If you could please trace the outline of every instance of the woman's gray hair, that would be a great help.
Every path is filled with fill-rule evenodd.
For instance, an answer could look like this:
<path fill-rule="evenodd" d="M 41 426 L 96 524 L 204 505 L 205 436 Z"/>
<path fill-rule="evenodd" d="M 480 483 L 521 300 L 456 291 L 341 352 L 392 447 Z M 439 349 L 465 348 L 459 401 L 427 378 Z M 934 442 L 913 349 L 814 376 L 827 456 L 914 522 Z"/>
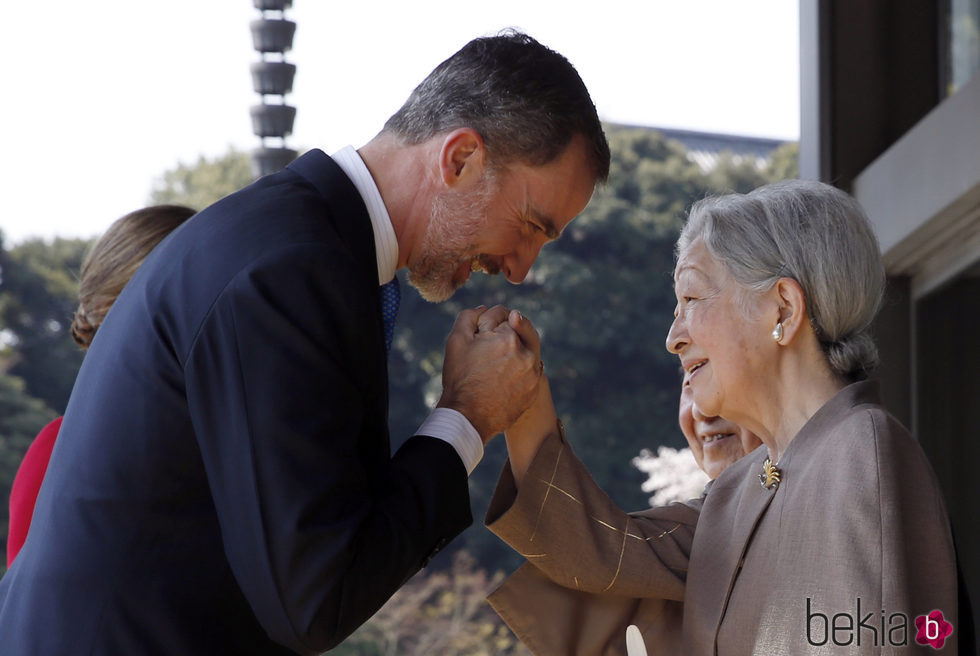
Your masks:
<path fill-rule="evenodd" d="M 694 204 L 676 246 L 679 256 L 696 240 L 702 239 L 712 256 L 722 263 L 741 287 L 758 292 L 768 291 L 782 276 L 796 280 L 804 291 L 809 317 L 831 368 L 838 375 L 850 381 L 865 379 L 878 363 L 877 351 L 868 328 L 880 306 L 886 280 L 879 245 L 870 221 L 857 201 L 846 193 L 824 183 L 801 180 L 785 180 L 760 187 L 748 194 L 730 194 L 706 198 Z"/>

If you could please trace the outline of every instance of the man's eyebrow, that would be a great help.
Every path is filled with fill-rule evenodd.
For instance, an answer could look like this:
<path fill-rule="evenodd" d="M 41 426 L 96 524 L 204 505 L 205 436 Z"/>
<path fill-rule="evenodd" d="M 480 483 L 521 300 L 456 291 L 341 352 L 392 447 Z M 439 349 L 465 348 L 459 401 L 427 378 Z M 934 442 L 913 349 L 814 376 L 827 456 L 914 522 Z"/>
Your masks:
<path fill-rule="evenodd" d="M 529 208 L 529 213 L 542 227 L 547 237 L 552 240 L 560 239 L 561 233 L 556 227 L 556 223 L 553 218 L 540 212 L 533 208 Z"/>

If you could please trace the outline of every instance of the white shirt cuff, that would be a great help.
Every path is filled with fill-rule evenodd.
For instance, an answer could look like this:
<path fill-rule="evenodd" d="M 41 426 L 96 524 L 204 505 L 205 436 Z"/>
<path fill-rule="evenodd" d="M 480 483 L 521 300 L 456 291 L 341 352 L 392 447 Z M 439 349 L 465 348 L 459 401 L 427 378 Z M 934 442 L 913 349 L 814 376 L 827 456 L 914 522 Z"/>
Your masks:
<path fill-rule="evenodd" d="M 434 437 L 446 441 L 456 450 L 464 465 L 469 476 L 482 458 L 484 453 L 483 442 L 475 428 L 462 414 L 455 410 L 448 408 L 435 408 L 420 427 L 416 434 Z"/>

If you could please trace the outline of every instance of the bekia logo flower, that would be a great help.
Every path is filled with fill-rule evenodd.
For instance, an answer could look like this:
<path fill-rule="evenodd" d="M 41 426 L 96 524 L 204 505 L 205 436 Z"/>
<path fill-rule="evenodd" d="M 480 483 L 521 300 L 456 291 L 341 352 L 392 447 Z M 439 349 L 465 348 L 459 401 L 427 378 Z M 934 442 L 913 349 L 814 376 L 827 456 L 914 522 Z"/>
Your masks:
<path fill-rule="evenodd" d="M 929 645 L 937 650 L 943 648 L 946 638 L 953 634 L 953 626 L 945 620 L 943 613 L 939 610 L 934 610 L 927 615 L 922 615 L 915 618 L 914 622 L 917 629 L 916 642 L 922 645 Z"/>

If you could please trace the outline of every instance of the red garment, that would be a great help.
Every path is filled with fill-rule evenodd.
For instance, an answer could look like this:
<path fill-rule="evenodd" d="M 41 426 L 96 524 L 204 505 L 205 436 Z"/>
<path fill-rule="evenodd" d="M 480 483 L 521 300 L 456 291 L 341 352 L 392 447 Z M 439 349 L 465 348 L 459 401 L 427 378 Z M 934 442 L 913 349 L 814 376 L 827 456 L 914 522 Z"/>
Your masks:
<path fill-rule="evenodd" d="M 7 567 L 9 568 L 25 541 L 31 522 L 36 501 L 63 418 L 59 416 L 42 429 L 29 448 L 15 476 L 10 492 L 10 513 L 7 549 Z"/>

